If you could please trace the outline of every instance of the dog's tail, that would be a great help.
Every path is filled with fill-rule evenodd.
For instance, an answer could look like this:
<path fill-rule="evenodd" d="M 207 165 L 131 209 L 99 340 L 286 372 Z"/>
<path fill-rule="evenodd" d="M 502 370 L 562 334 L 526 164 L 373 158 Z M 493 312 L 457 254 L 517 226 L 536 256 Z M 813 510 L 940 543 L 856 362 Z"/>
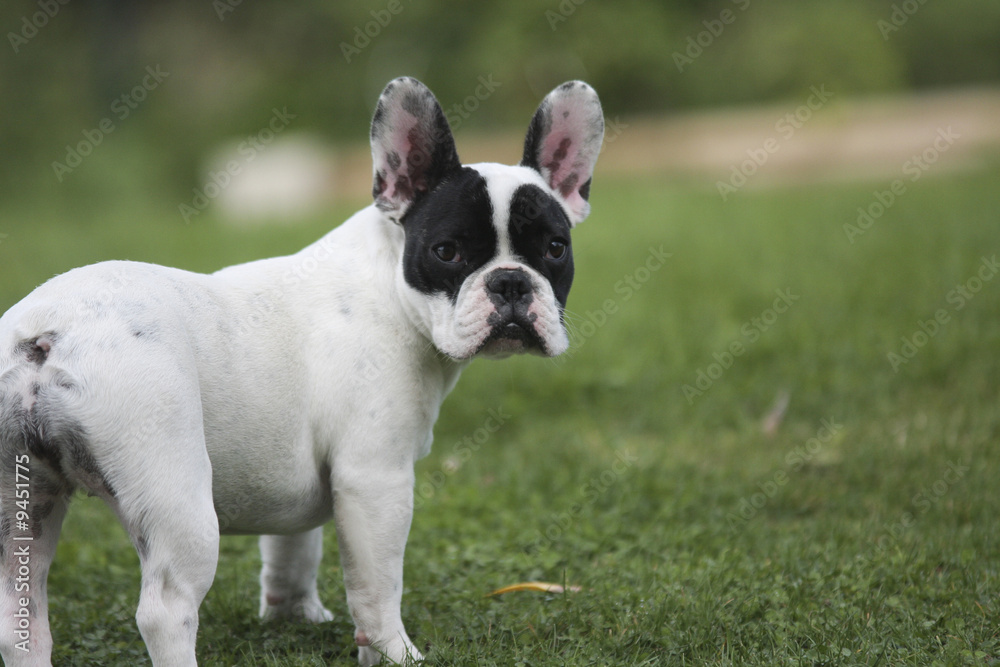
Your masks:
<path fill-rule="evenodd" d="M 43 369 L 58 338 L 57 334 L 50 332 L 36 336 L 20 337 L 0 336 L 0 473 L 4 476 L 0 489 L 7 491 L 14 481 L 18 462 L 31 461 L 33 484 L 43 484 L 48 492 L 54 494 L 69 494 L 73 487 L 65 474 L 63 456 L 66 425 L 50 418 L 53 411 L 49 409 L 58 401 L 58 393 L 52 391 L 54 382 L 57 389 L 65 389 L 69 386 L 65 374 L 53 369 L 43 374 Z"/>

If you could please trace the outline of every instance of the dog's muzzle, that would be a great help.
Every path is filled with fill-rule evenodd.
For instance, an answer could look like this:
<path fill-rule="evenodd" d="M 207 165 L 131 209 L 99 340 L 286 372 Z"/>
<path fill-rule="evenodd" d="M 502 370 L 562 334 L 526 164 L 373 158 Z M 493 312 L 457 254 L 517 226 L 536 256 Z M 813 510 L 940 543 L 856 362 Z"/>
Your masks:
<path fill-rule="evenodd" d="M 534 299 L 534 292 L 531 280 L 527 273 L 519 269 L 499 269 L 492 272 L 485 280 L 485 289 L 496 310 L 488 316 L 487 322 L 492 328 L 482 347 L 490 352 L 507 353 L 522 351 L 532 348 L 544 351 L 545 347 L 535 328 L 536 314 L 528 311 Z"/>

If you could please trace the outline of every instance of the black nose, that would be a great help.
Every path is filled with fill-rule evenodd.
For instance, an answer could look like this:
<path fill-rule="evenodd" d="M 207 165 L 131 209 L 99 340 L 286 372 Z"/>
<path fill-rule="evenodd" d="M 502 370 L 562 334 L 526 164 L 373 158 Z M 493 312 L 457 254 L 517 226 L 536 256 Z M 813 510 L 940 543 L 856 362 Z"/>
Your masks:
<path fill-rule="evenodd" d="M 501 299 L 503 303 L 512 304 L 517 304 L 523 301 L 532 294 L 532 285 L 529 277 L 524 271 L 516 269 L 500 269 L 493 272 L 486 278 L 485 285 L 491 296 L 495 295 Z M 530 302 L 530 298 L 526 299 Z"/>

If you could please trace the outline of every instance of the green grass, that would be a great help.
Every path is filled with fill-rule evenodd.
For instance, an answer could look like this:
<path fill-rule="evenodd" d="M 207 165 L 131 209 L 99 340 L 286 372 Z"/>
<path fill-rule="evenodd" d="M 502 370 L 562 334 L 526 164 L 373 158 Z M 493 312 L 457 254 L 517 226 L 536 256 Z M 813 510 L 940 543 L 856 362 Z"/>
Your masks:
<path fill-rule="evenodd" d="M 403 617 L 412 638 L 439 665 L 979 665 L 1000 663 L 1000 379 L 1000 277 L 991 279 L 959 310 L 948 293 L 975 276 L 983 258 L 1000 252 L 1000 167 L 973 174 L 938 175 L 918 181 L 863 235 L 850 244 L 844 229 L 888 182 L 740 192 L 724 204 L 714 192 L 652 177 L 635 181 L 597 180 L 593 215 L 574 234 L 577 276 L 570 302 L 578 343 L 566 359 L 475 362 L 441 412 L 434 452 L 417 466 L 418 503 L 407 553 Z M 297 249 L 349 213 L 347 207 L 294 227 L 235 231 L 207 218 L 185 227 L 173 210 L 25 217 L 8 214 L 0 220 L 0 309 L 55 272 L 104 258 L 142 259 L 200 270 Z M 147 659 L 133 619 L 140 586 L 137 558 L 109 512 L 94 499 L 76 499 L 49 582 L 57 665 L 142 664 Z M 256 620 L 258 560 L 254 538 L 224 538 L 218 576 L 202 608 L 198 653 L 204 665 L 352 665 L 355 650 L 332 527 L 321 575 L 321 595 L 337 619 L 321 627 L 263 626 Z M 942 308 L 950 317 L 897 373 L 887 358 Z M 581 586 L 580 592 L 560 596 L 525 592 L 485 598 L 496 587 L 536 579 Z M 773 435 L 763 433 L 761 422 L 782 392 L 790 397 L 786 417 Z M 769 313 L 778 289 L 798 297 L 783 314 Z M 685 396 L 684 385 L 695 386 L 700 371 L 717 376 L 702 394 Z M 672 256 L 656 271 L 639 269 L 660 247 Z M 502 411 L 503 425 L 493 434 L 483 430 L 492 409 Z M 735 342 L 744 347 L 731 361 L 724 354 Z M 460 443 L 481 441 L 470 458 Z"/>

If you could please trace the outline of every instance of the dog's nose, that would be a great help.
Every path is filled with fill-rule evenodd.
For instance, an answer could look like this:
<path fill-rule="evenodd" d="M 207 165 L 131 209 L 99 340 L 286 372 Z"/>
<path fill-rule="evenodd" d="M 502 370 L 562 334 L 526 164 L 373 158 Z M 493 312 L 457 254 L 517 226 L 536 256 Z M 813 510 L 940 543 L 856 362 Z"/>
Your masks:
<path fill-rule="evenodd" d="M 493 272 L 487 277 L 485 284 L 487 291 L 492 295 L 498 295 L 505 303 L 514 304 L 523 301 L 526 296 L 531 295 L 532 289 L 530 278 L 524 271 L 517 269 L 500 269 Z"/>

